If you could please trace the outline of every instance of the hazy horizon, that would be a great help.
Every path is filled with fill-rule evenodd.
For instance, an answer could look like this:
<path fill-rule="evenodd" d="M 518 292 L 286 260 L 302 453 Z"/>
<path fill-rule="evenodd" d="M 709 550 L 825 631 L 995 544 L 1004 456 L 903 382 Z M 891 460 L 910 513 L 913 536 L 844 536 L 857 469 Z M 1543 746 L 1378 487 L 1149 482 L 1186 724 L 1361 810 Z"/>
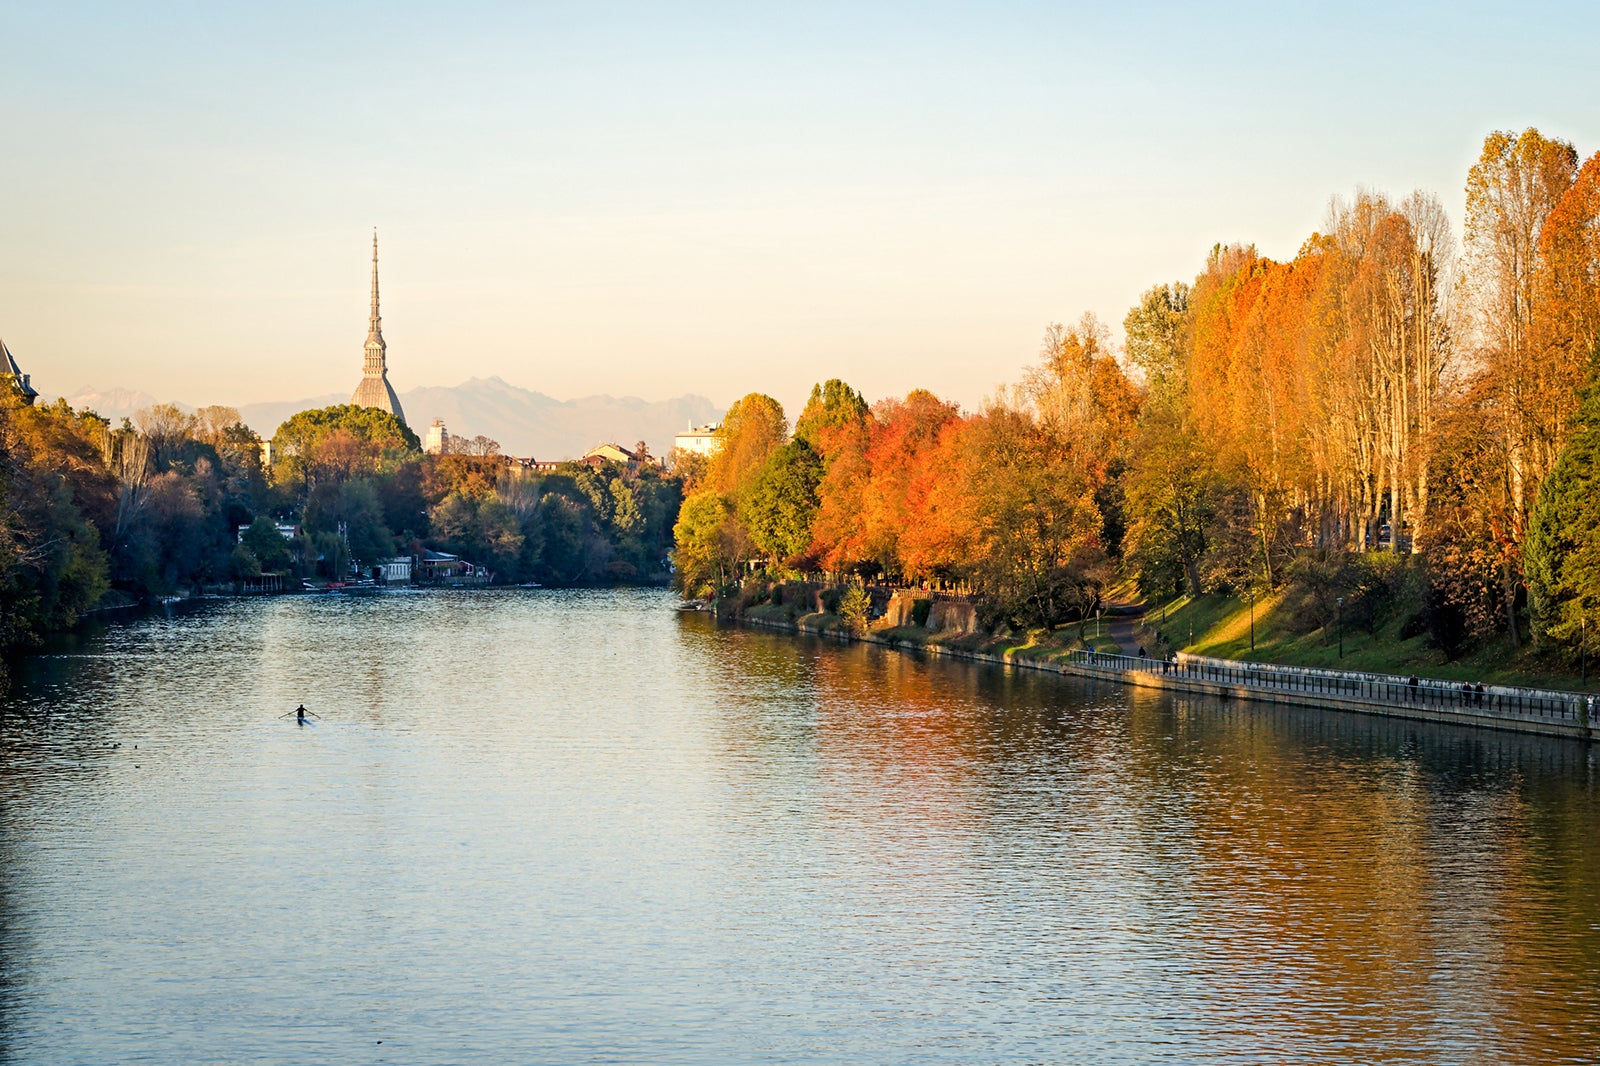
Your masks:
<path fill-rule="evenodd" d="M 1589 154 L 1600 147 L 1600 75 L 1576 4 L 1518 8 L 1345 5 L 1338 19 L 1255 4 L 1219 13 L 1165 4 L 1127 14 L 1090 7 L 987 3 L 905 11 L 824 5 L 774 13 L 735 6 L 551 8 L 302 7 L 234 10 L 25 6 L 0 13 L 7 50 L 0 127 L 13 164 L 0 172 L 0 332 L 42 391 L 122 387 L 203 404 L 350 393 L 360 379 L 372 227 L 379 229 L 390 378 L 396 389 L 491 376 L 554 397 L 704 395 L 723 405 L 751 390 L 796 403 L 816 380 L 840 376 L 873 399 L 924 386 L 971 409 L 1033 359 L 1046 325 L 1092 311 L 1117 333 L 1124 313 L 1150 285 L 1194 277 L 1214 243 L 1240 241 L 1287 259 L 1320 224 L 1330 197 L 1362 187 L 1436 192 L 1460 234 L 1463 180 L 1488 131 L 1536 126 Z"/>

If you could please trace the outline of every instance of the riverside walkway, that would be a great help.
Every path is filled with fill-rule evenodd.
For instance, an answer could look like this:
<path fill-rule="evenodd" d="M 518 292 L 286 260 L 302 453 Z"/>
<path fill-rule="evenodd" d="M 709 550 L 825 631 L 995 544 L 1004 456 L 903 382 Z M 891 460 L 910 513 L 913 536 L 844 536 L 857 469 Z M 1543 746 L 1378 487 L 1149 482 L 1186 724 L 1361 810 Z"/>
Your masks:
<path fill-rule="evenodd" d="M 1491 685 L 1481 690 L 1456 683 L 1394 676 L 1219 659 L 1180 653 L 1173 660 L 1079 651 L 1058 662 L 1062 671 L 1144 687 L 1199 692 L 1225 697 L 1315 706 L 1395 717 L 1451 722 L 1475 726 L 1594 740 L 1593 708 L 1586 696 L 1575 693 Z"/>

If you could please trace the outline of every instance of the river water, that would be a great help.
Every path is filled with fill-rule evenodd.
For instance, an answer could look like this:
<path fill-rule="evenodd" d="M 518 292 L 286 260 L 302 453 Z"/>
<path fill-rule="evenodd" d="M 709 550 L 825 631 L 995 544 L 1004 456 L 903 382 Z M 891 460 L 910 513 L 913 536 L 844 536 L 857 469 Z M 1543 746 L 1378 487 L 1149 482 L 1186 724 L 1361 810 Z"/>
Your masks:
<path fill-rule="evenodd" d="M 515 591 L 245 600 L 111 628 L 23 664 L 0 730 L 0 1062 L 15 1063 L 376 1063 L 673 1062 L 1526 1063 L 1600 1062 L 1600 770 L 1577 743 L 1172 696 L 715 625 L 655 591 Z M 304 728 L 278 716 L 301 701 L 321 718 Z"/>

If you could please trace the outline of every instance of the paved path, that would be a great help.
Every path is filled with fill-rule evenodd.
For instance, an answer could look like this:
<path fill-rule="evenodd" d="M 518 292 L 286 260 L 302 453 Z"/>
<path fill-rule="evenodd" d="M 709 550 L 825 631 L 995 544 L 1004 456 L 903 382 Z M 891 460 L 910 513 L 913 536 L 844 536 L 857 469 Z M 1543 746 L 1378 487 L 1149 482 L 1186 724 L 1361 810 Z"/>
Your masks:
<path fill-rule="evenodd" d="M 1137 631 L 1143 620 L 1144 604 L 1128 602 L 1106 602 L 1104 609 L 1107 634 L 1119 647 L 1123 654 L 1134 655 L 1141 644 Z"/>

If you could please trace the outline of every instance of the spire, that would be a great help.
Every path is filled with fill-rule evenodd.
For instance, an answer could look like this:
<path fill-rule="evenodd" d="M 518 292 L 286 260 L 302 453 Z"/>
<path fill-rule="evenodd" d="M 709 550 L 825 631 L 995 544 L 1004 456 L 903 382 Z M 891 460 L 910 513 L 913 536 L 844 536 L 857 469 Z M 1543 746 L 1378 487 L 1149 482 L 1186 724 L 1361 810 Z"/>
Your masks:
<path fill-rule="evenodd" d="M 381 339 L 381 321 L 379 309 L 378 250 L 378 240 L 376 230 L 374 228 L 373 241 L 371 299 L 371 306 L 369 330 L 369 340 L 375 338 Z"/>
<path fill-rule="evenodd" d="M 398 398 L 388 380 L 386 372 L 386 344 L 382 336 L 379 300 L 377 232 L 374 228 L 369 332 L 364 348 L 363 377 L 350 402 L 356 406 L 374 407 L 388 411 L 404 422 L 404 417 Z"/>

